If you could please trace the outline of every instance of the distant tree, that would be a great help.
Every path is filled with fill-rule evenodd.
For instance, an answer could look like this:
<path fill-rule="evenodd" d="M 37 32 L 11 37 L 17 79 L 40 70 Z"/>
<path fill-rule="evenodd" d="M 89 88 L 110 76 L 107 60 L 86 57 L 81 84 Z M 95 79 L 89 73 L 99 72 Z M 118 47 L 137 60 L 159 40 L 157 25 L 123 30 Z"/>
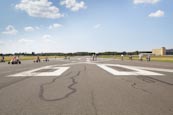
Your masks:
<path fill-rule="evenodd" d="M 30 53 L 34 56 L 35 54 L 35 52 Z"/>
<path fill-rule="evenodd" d="M 137 51 L 136 50 L 135 55 L 139 55 L 139 51 Z"/>
<path fill-rule="evenodd" d="M 125 51 L 121 54 L 126 55 L 128 53 Z"/>

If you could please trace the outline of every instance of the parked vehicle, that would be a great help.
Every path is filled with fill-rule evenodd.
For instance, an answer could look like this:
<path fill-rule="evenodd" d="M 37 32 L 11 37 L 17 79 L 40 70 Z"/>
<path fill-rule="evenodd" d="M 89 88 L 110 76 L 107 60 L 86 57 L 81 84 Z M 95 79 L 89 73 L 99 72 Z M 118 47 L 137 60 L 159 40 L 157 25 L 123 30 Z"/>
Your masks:
<path fill-rule="evenodd" d="M 37 56 L 37 58 L 32 62 L 36 63 L 40 63 L 41 61 L 39 56 Z"/>
<path fill-rule="evenodd" d="M 48 62 L 49 61 L 48 57 L 44 57 L 46 58 L 42 61 Z"/>
<path fill-rule="evenodd" d="M 20 62 L 18 55 L 17 57 L 15 56 L 7 63 L 10 64 L 21 64 L 21 60 Z"/>
<path fill-rule="evenodd" d="M 3 55 L 0 61 L 1 62 L 5 62 L 5 59 Z"/>

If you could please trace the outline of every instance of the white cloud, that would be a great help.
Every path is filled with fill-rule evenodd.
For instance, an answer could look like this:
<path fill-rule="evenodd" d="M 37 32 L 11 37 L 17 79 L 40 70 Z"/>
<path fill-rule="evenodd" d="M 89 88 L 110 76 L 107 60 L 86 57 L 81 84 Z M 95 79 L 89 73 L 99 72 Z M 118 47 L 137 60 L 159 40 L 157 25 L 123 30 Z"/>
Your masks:
<path fill-rule="evenodd" d="M 154 4 L 159 2 L 161 0 L 133 0 L 134 4 L 143 4 L 147 3 L 148 4 Z"/>
<path fill-rule="evenodd" d="M 42 41 L 45 42 L 53 42 L 52 38 L 51 40 L 52 36 L 48 34 L 46 34 L 42 36 Z"/>
<path fill-rule="evenodd" d="M 0 41 L 0 45 L 4 45 L 4 42 Z"/>
<path fill-rule="evenodd" d="M 35 29 L 38 30 L 41 28 L 37 26 L 36 25 Z"/>
<path fill-rule="evenodd" d="M 68 8 L 72 10 L 70 11 L 80 11 L 78 10 L 87 8 L 84 1 L 77 2 L 76 0 L 64 0 L 60 2 L 61 5 L 65 5 L 67 9 Z"/>
<path fill-rule="evenodd" d="M 1 33 L 11 35 L 16 35 L 18 31 L 16 30 L 14 26 L 10 25 L 8 25 L 5 29 L 5 31 Z"/>
<path fill-rule="evenodd" d="M 52 38 L 52 36 L 48 34 L 45 34 L 45 36 L 44 34 L 42 38 L 44 39 L 48 39 Z"/>
<path fill-rule="evenodd" d="M 29 26 L 27 27 L 26 27 L 23 29 L 27 32 L 31 32 L 35 30 L 33 27 Z"/>
<path fill-rule="evenodd" d="M 26 12 L 29 16 L 37 17 L 46 18 L 56 19 L 64 16 L 62 15 L 64 14 L 61 14 L 58 7 L 54 6 L 53 6 L 52 2 L 50 2 L 47 0 L 20 0 L 22 1 L 18 4 L 16 4 L 15 8 Z"/>
<path fill-rule="evenodd" d="M 148 16 L 151 17 L 160 17 L 164 16 L 164 11 L 160 10 L 158 10 L 158 11 L 150 13 Z"/>
<path fill-rule="evenodd" d="M 25 27 L 24 26 L 24 31 L 29 32 L 35 31 L 36 30 L 40 30 L 40 27 L 36 26 L 35 27 L 29 26 Z"/>
<path fill-rule="evenodd" d="M 34 41 L 29 39 L 23 38 L 21 39 L 19 39 L 18 42 L 23 44 L 24 42 L 24 44 L 33 42 Z"/>
<path fill-rule="evenodd" d="M 57 29 L 61 27 L 62 27 L 62 25 L 57 23 L 51 25 L 50 24 L 49 29 Z"/>
<path fill-rule="evenodd" d="M 101 24 L 96 24 L 94 27 L 94 29 L 97 29 L 101 27 Z"/>

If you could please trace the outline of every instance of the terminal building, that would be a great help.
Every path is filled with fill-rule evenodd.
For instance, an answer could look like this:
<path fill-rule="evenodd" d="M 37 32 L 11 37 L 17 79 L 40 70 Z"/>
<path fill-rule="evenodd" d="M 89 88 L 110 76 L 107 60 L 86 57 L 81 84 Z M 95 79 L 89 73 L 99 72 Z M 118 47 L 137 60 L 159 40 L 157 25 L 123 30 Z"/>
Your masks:
<path fill-rule="evenodd" d="M 166 49 L 167 48 L 163 47 L 158 49 L 153 49 L 152 52 L 152 54 L 158 56 L 162 56 L 166 55 Z"/>
<path fill-rule="evenodd" d="M 166 55 L 173 55 L 173 49 L 167 49 L 166 51 Z"/>
<path fill-rule="evenodd" d="M 173 55 L 173 49 L 167 49 L 164 47 L 156 49 L 154 49 L 152 50 L 152 54 L 156 56 L 160 56 L 169 55 Z"/>

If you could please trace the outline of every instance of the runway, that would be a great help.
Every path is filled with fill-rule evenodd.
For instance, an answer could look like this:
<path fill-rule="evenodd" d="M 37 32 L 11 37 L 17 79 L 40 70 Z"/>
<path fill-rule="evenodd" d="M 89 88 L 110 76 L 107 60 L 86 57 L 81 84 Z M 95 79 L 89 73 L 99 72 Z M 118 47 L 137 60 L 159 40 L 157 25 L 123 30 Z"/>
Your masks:
<path fill-rule="evenodd" d="M 9 65 L 6 63 L 0 63 L 0 115 L 173 115 L 173 65 L 172 63 L 136 61 L 108 59 L 103 59 L 99 58 L 93 62 L 90 57 L 72 57 L 70 60 L 66 59 L 51 59 L 50 62 L 33 63 L 32 61 L 22 61 L 22 65 Z"/>

